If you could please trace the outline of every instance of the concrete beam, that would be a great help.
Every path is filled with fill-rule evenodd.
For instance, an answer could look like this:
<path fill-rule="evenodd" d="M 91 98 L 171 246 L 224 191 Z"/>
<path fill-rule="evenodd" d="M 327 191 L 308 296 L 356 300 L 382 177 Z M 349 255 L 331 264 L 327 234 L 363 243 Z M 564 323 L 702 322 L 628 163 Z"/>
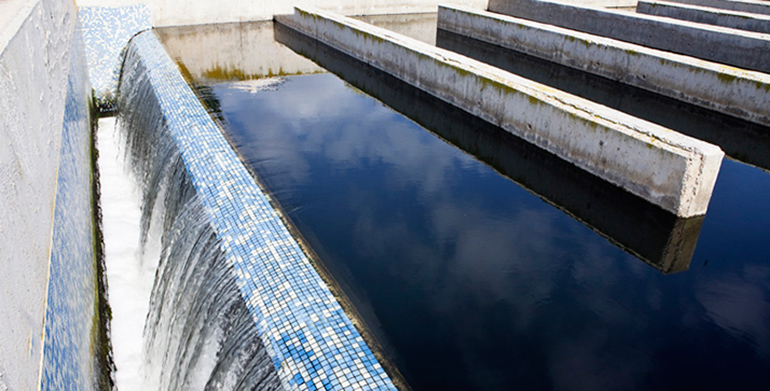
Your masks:
<path fill-rule="evenodd" d="M 441 29 L 520 52 L 573 68 L 644 89 L 709 109 L 764 125 L 770 125 L 770 74 L 739 70 L 728 66 L 653 49 L 642 46 L 513 17 L 459 7 L 439 6 L 438 25 Z"/>
<path fill-rule="evenodd" d="M 671 0 L 672 2 L 702 6 L 742 12 L 770 15 L 770 2 L 759 0 Z"/>
<path fill-rule="evenodd" d="M 511 133 L 552 153 L 557 156 L 678 216 L 687 217 L 705 214 L 723 155 L 718 147 L 680 134 L 575 96 L 558 91 L 449 51 L 342 16 L 314 9 L 297 8 L 293 16 L 277 16 L 276 20 L 366 63 L 386 72 L 411 85 L 502 128 Z"/>
<path fill-rule="evenodd" d="M 566 4 L 554 1 L 538 0 L 489 0 L 489 11 L 549 24 L 607 37 L 671 52 L 687 55 L 761 72 L 770 73 L 770 39 L 769 35 L 640 14 Z"/>
<path fill-rule="evenodd" d="M 717 145 L 731 158 L 770 172 L 770 133 L 768 127 L 702 108 L 635 87 L 625 85 L 612 80 L 494 45 L 444 30 L 437 30 L 437 46 L 475 59 L 539 83 L 567 92 L 700 140 Z"/>
<path fill-rule="evenodd" d="M 636 13 L 665 17 L 718 26 L 762 33 L 770 33 L 770 15 L 765 15 L 734 11 L 723 10 L 715 8 L 704 7 L 667 2 L 649 1 L 639 1 L 636 9 Z"/>

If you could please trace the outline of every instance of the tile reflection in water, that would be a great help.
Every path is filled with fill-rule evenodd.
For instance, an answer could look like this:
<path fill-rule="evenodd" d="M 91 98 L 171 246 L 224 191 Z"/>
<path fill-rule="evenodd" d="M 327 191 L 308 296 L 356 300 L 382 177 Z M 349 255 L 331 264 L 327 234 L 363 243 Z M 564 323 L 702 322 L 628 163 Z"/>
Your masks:
<path fill-rule="evenodd" d="M 334 276 L 415 390 L 680 389 L 768 389 L 770 364 L 770 250 L 763 244 L 770 235 L 770 205 L 761 199 L 770 191 L 770 176 L 760 170 L 732 161 L 725 161 L 706 220 L 689 222 L 663 217 L 626 196 L 616 197 L 611 189 L 543 153 L 491 130 L 488 126 L 416 92 L 407 92 L 394 81 L 323 46 L 281 33 L 277 27 L 276 39 L 340 75 L 350 86 L 329 74 L 278 79 L 270 90 L 244 88 L 239 84 L 210 84 L 208 101 L 218 103 L 228 134 L 242 156 L 266 184 Z M 608 242 L 606 237 L 664 270 L 673 271 L 683 266 L 662 264 L 679 238 L 685 238 L 677 259 L 689 261 L 699 229 L 698 245 L 688 271 L 664 276 Z M 382 103 L 414 117 L 410 120 L 387 109 Z M 382 104 L 364 95 L 362 91 L 380 98 Z"/>

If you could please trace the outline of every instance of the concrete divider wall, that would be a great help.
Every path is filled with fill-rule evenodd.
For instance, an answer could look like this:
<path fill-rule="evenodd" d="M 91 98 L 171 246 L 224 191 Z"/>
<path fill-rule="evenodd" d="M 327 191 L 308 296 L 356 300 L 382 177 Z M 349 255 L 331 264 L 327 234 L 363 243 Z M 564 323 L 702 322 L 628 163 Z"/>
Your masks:
<path fill-rule="evenodd" d="M 42 339 L 45 311 L 56 182 L 67 81 L 70 42 L 74 29 L 75 14 L 74 3 L 55 0 L 16 0 L 16 13 L 0 14 L 0 110 L 0 212 L 0 299 L 0 389 L 37 389 L 42 349 Z"/>
<path fill-rule="evenodd" d="M 90 185 L 90 112 L 87 106 L 91 98 L 86 70 L 72 54 L 74 50 L 83 50 L 81 41 L 74 40 L 77 17 L 74 2 L 62 0 L 11 0 L 0 6 L 0 24 L 0 160 L 0 311 L 0 390 L 65 389 L 88 389 L 91 385 L 68 380 L 82 379 L 83 369 L 92 367 L 90 345 L 81 343 L 79 336 L 91 337 L 93 323 L 77 324 L 84 334 L 70 328 L 69 317 L 92 319 L 96 291 L 89 287 L 69 283 L 67 273 L 58 273 L 63 269 L 74 270 L 72 261 L 85 259 L 85 271 L 75 279 L 95 280 L 93 251 L 91 187 L 83 182 L 84 177 Z M 54 318 L 46 317 L 52 303 L 63 304 Z M 50 268 L 53 257 L 61 260 L 61 268 Z M 55 362 L 69 365 L 46 370 L 45 366 Z M 40 377 L 56 372 L 48 383 Z M 86 236 L 73 239 L 70 235 L 84 232 Z M 52 299 L 55 290 L 60 300 Z"/>
<path fill-rule="evenodd" d="M 728 66 L 652 49 L 637 45 L 513 17 L 459 7 L 440 6 L 438 17 L 439 28 L 537 57 L 658 93 L 706 108 L 765 125 L 770 125 L 770 75 L 757 72 L 739 70 Z"/>
<path fill-rule="evenodd" d="M 770 33 L 770 16 L 766 15 L 724 10 L 713 8 L 681 4 L 668 2 L 646 1 L 639 1 L 636 10 L 637 13 L 672 18 L 706 24 L 762 33 Z"/>
<path fill-rule="evenodd" d="M 736 11 L 770 15 L 770 2 L 762 0 L 670 0 L 672 2 L 717 8 Z"/>
<path fill-rule="evenodd" d="M 571 95 L 538 84 L 460 55 L 348 18 L 318 10 L 298 8 L 294 15 L 276 17 L 277 21 L 317 39 L 437 97 L 486 120 L 546 150 L 679 216 L 686 217 L 705 214 L 723 155 L 719 148 Z"/>
<path fill-rule="evenodd" d="M 692 56 L 761 72 L 770 72 L 770 35 L 653 16 L 573 5 L 543 0 L 489 0 L 489 11 L 549 24 L 607 37 L 659 49 Z"/>

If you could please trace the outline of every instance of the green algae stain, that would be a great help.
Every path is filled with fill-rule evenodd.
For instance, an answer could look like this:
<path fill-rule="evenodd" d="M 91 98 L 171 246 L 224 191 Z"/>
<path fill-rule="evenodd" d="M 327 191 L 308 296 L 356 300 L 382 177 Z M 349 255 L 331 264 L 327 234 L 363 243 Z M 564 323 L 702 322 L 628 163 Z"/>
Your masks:
<path fill-rule="evenodd" d="M 204 74 L 204 78 L 211 80 L 225 81 L 226 80 L 246 80 L 247 76 L 242 70 L 238 69 L 230 69 L 218 65 L 213 68 L 205 71 Z"/>
<path fill-rule="evenodd" d="M 721 72 L 717 74 L 718 79 L 722 82 L 726 84 L 733 83 L 737 78 L 737 76 L 731 74 L 725 73 L 721 73 Z"/>

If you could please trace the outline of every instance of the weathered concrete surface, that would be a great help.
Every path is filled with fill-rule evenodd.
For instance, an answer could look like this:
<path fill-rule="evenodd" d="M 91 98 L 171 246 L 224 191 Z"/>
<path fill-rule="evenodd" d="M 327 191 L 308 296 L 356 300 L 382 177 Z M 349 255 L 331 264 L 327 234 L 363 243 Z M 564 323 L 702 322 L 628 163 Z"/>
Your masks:
<path fill-rule="evenodd" d="M 217 24 L 213 25 L 160 28 L 155 31 L 171 58 L 176 60 L 193 79 L 215 81 L 239 79 L 251 79 L 268 76 L 307 74 L 325 72 L 325 70 L 306 58 L 300 56 L 283 46 L 275 42 L 273 24 L 270 20 L 258 22 Z"/>
<path fill-rule="evenodd" d="M 475 59 L 531 80 L 595 102 L 703 141 L 717 145 L 731 158 L 770 172 L 770 133 L 767 127 L 669 98 L 656 93 L 623 84 L 609 79 L 504 48 L 444 30 L 438 30 L 437 46 Z"/>
<path fill-rule="evenodd" d="M 653 16 L 573 5 L 543 0 L 489 0 L 489 11 L 522 18 L 607 37 L 667 51 L 688 55 L 708 60 L 766 73 L 770 72 L 770 35 Z"/>
<path fill-rule="evenodd" d="M 677 133 L 580 98 L 552 89 L 460 55 L 355 20 L 319 10 L 298 8 L 293 16 L 277 16 L 276 20 L 388 73 L 451 104 L 480 117 L 552 153 L 673 213 L 683 217 L 703 215 L 706 211 L 723 155 L 718 147 Z"/>
<path fill-rule="evenodd" d="M 715 63 L 653 49 L 642 46 L 513 17 L 459 7 L 439 6 L 438 28 L 500 46 L 651 91 L 706 108 L 764 125 L 770 125 L 770 75 L 758 72 L 746 71 Z"/>
<path fill-rule="evenodd" d="M 365 22 L 418 40 L 432 45 L 436 45 L 437 21 L 437 15 L 434 11 L 433 13 L 409 14 L 385 15 L 367 15 L 354 17 L 357 19 Z"/>
<path fill-rule="evenodd" d="M 271 20 L 275 14 L 291 14 L 294 4 L 313 6 L 346 15 L 392 14 L 435 12 L 439 1 L 435 0 L 305 0 L 296 1 L 246 0 L 211 1 L 158 0 L 78 0 L 78 6 L 108 6 L 145 4 L 150 8 L 152 23 L 155 27 L 265 20 Z M 487 0 L 455 0 L 454 3 L 462 5 L 483 8 L 487 5 Z M 603 2 L 627 2 L 630 0 L 591 0 Z"/>
<path fill-rule="evenodd" d="M 763 0 L 670 0 L 673 2 L 687 4 L 697 5 L 705 7 L 709 7 L 750 13 L 770 15 L 770 2 Z"/>
<path fill-rule="evenodd" d="M 0 390 L 26 390 L 39 388 L 39 381 L 48 279 L 56 182 L 70 59 L 70 46 L 75 26 L 76 10 L 73 2 L 56 0 L 25 0 L 3 5 L 4 9 L 16 10 L 9 14 L 0 13 L 0 94 L 0 269 L 0 374 Z"/>
<path fill-rule="evenodd" d="M 731 11 L 713 8 L 682 4 L 668 2 L 648 1 L 639 1 L 635 12 L 643 14 L 666 17 L 719 26 L 762 33 L 770 33 L 770 16 L 745 12 Z"/>

